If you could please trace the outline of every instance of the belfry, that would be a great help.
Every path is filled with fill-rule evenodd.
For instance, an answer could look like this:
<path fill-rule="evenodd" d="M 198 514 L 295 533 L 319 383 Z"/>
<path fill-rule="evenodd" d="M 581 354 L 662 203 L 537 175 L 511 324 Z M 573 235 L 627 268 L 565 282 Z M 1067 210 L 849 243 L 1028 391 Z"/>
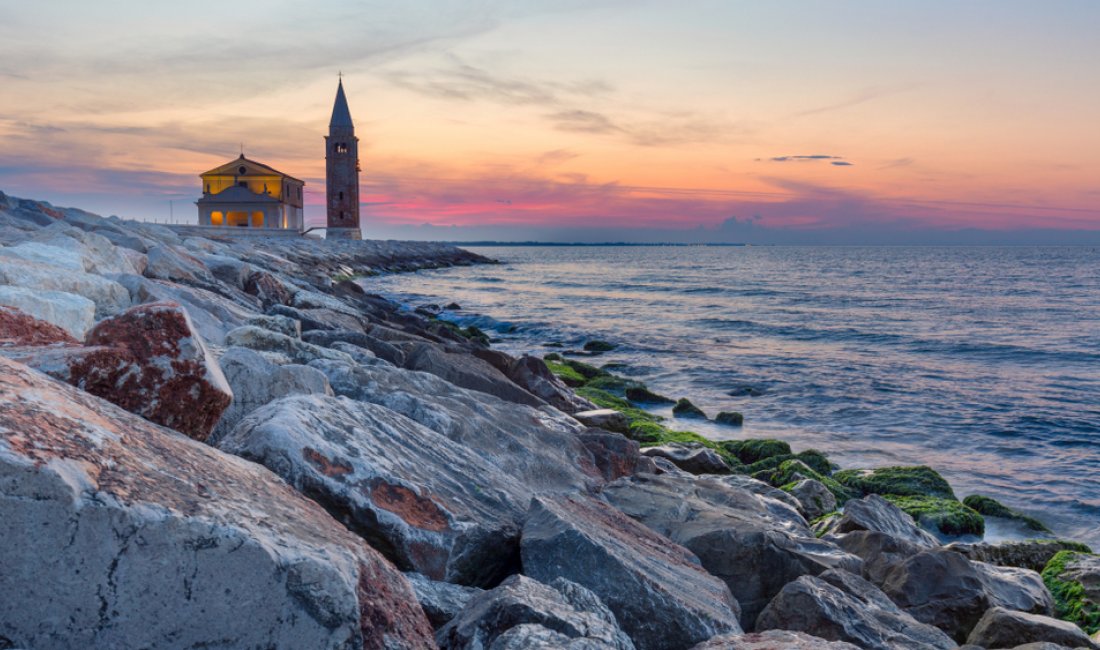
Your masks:
<path fill-rule="evenodd" d="M 325 137 L 326 147 L 326 177 L 327 239 L 361 239 L 359 203 L 359 189 L 358 176 L 360 169 L 358 154 L 358 139 L 355 135 L 353 122 L 340 78 L 329 127 L 329 135 Z"/>

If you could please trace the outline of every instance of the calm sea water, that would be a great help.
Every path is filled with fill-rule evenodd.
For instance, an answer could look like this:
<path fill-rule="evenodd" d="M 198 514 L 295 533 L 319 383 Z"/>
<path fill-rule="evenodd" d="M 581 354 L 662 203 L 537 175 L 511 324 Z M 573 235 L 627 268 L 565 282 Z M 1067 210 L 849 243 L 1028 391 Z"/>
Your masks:
<path fill-rule="evenodd" d="M 746 416 L 743 429 L 677 422 L 716 439 L 774 436 L 790 441 L 795 448 L 820 448 L 845 467 L 928 463 L 949 478 L 960 497 L 980 491 L 1045 520 L 1060 534 L 1100 544 L 1100 248 L 696 247 L 493 247 L 473 250 L 505 262 L 501 265 L 453 269 L 366 280 L 366 287 L 413 305 L 457 301 L 464 308 L 445 317 L 484 328 L 501 340 L 494 346 L 512 352 L 547 353 L 544 343 L 558 341 L 574 347 L 593 337 L 620 344 L 619 350 L 598 358 L 599 363 L 617 362 L 656 391 L 673 397 L 688 396 L 706 411 L 739 410 Z M 995 527 L 989 536 L 1009 535 Z"/>

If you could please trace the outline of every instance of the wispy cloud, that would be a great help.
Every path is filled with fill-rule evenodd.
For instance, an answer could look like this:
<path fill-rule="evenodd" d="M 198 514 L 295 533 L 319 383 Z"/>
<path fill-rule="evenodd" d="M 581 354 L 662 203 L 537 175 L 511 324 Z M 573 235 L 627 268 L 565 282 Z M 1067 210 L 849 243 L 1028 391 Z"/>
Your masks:
<path fill-rule="evenodd" d="M 830 165 L 843 167 L 852 166 L 855 164 L 840 156 L 821 154 L 812 154 L 810 155 L 788 155 L 772 157 L 768 161 L 781 163 L 792 162 L 828 162 Z"/>

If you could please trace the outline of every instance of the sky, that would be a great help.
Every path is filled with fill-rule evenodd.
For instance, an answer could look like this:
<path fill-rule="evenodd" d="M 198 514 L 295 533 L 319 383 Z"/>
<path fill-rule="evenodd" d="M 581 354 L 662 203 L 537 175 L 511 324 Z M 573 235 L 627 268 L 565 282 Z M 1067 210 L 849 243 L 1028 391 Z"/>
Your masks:
<path fill-rule="evenodd" d="M 802 243 L 1100 243 L 1100 3 L 1095 0 L 766 0 L 488 0 L 155 2 L 46 0 L 39 2 L 0 0 L 0 192 L 129 218 L 192 223 L 201 189 L 198 174 L 244 153 L 307 182 L 307 224 L 324 222 L 324 145 L 338 75 L 341 71 L 360 141 L 362 220 L 367 236 L 463 240 L 650 241 Z"/>

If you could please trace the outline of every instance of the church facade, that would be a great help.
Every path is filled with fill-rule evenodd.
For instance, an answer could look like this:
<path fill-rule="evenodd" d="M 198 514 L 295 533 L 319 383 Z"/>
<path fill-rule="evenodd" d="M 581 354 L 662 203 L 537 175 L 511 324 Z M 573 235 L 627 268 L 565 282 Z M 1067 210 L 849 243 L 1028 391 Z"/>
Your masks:
<path fill-rule="evenodd" d="M 203 185 L 203 197 L 197 201 L 200 226 L 226 227 L 231 228 L 276 229 L 300 231 L 304 229 L 304 182 L 256 161 L 247 159 L 242 152 L 240 157 L 200 175 Z"/>

